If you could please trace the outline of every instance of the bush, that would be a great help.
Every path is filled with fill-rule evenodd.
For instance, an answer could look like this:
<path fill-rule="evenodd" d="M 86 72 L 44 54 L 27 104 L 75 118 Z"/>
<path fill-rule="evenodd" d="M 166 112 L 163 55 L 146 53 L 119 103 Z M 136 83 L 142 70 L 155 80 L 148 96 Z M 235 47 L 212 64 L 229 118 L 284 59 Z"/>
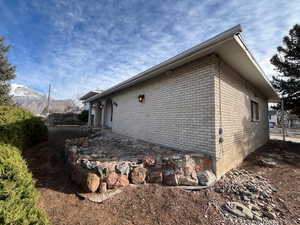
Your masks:
<path fill-rule="evenodd" d="M 36 207 L 37 195 L 31 175 L 27 169 L 26 162 L 22 158 L 19 149 L 10 145 L 5 144 L 1 144 L 0 147 L 0 216 L 0 224 L 18 224 L 22 225 L 33 224 L 48 224 L 48 221 L 38 208 Z"/>
<path fill-rule="evenodd" d="M 79 120 L 86 123 L 87 122 L 88 122 L 89 111 L 87 110 L 83 110 L 78 116 L 78 120 Z"/>
<path fill-rule="evenodd" d="M 0 106 L 0 224 L 14 224 L 19 225 L 44 224 L 48 224 L 48 221 L 41 211 L 36 207 L 37 195 L 31 175 L 28 171 L 26 163 L 22 158 L 21 151 L 17 148 L 28 147 L 41 141 L 47 137 L 47 128 L 43 122 L 38 118 L 35 117 L 29 112 L 20 108 L 9 107 L 5 106 Z"/>
<path fill-rule="evenodd" d="M 20 147 L 26 147 L 31 146 L 43 140 L 47 137 L 47 128 L 41 119 L 35 117 L 29 112 L 23 109 L 19 108 L 3 106 L 0 106 L 0 142 L 14 145 Z"/>

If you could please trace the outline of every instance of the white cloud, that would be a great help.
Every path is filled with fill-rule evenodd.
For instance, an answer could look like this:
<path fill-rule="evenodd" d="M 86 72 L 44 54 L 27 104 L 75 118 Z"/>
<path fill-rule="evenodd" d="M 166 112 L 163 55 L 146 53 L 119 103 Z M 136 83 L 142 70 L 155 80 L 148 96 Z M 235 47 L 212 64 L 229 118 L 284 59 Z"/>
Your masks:
<path fill-rule="evenodd" d="M 93 1 L 57 0 L 49 2 L 39 0 L 32 3 L 31 10 L 47 18 L 49 29 L 48 40 L 41 52 L 42 60 L 38 63 L 33 60 L 25 59 L 24 65 L 18 67 L 18 80 L 26 85 L 46 90 L 49 82 L 56 88 L 54 95 L 59 98 L 70 98 L 93 89 L 105 89 L 183 51 L 204 40 L 237 24 L 242 24 L 245 41 L 269 77 L 274 73 L 272 65 L 268 61 L 281 43 L 282 38 L 295 23 L 300 20 L 300 5 L 297 0 L 283 1 L 279 0 L 243 1 L 239 0 L 219 1 L 193 1 L 189 0 L 183 1 Z M 25 55 L 30 56 L 30 49 L 23 48 L 29 52 Z M 23 19 L 16 17 L 17 21 Z"/>

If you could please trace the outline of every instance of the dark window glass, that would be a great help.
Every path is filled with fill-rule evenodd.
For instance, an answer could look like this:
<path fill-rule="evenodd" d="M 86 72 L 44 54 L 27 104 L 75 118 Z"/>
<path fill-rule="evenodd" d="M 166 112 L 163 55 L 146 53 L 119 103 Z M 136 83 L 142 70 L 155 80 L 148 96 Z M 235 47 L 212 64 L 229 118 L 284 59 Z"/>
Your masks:
<path fill-rule="evenodd" d="M 251 120 L 254 121 L 258 121 L 259 119 L 259 106 L 257 102 L 251 100 Z"/>

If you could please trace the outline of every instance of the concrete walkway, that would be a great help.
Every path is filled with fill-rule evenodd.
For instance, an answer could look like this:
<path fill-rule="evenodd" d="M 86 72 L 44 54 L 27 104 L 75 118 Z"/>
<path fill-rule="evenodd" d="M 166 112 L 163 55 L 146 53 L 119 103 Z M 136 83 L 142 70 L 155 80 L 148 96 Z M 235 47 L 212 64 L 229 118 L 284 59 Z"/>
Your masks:
<path fill-rule="evenodd" d="M 294 137 L 296 136 L 292 137 L 288 136 L 284 139 L 287 141 L 298 143 L 300 143 L 300 137 Z M 270 134 L 270 139 L 277 140 L 283 140 L 282 135 L 274 134 Z"/>

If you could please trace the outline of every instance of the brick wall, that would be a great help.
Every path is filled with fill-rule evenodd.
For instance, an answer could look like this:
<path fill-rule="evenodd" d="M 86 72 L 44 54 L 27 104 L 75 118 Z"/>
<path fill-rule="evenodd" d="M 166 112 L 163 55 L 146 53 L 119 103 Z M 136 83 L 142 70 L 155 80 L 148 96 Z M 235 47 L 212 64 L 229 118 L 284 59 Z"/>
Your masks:
<path fill-rule="evenodd" d="M 214 82 L 215 98 L 215 108 L 216 128 L 215 132 L 216 138 L 216 167 L 217 176 L 220 176 L 232 168 L 236 167 L 247 155 L 267 142 L 269 138 L 269 134 L 267 112 L 268 111 L 267 100 L 260 92 L 230 67 L 216 58 L 216 63 L 214 69 L 215 78 Z M 251 100 L 256 101 L 259 105 L 259 110 L 260 120 L 256 122 L 251 122 Z M 223 137 L 224 141 L 221 145 L 219 142 L 219 128 L 223 127 Z"/>
<path fill-rule="evenodd" d="M 218 177 L 240 164 L 247 155 L 268 141 L 269 135 L 267 112 L 267 99 L 252 85 L 231 68 L 215 56 L 208 56 L 194 61 L 165 74 L 119 92 L 110 97 L 114 101 L 113 112 L 112 130 L 114 132 L 151 142 L 183 150 L 195 151 L 210 155 L 213 160 L 213 167 Z M 260 120 L 256 122 L 251 122 L 251 100 L 256 101 L 259 105 Z M 219 143 L 219 127 L 223 128 L 223 144 Z M 140 94 L 146 95 L 143 103 L 137 102 Z"/>
<path fill-rule="evenodd" d="M 112 130 L 114 132 L 179 149 L 188 150 L 207 153 L 209 155 L 213 154 L 214 136 L 214 108 L 213 104 L 214 98 L 212 85 L 214 81 L 213 70 L 214 57 L 206 57 L 192 62 L 178 68 L 172 71 L 133 87 L 124 90 L 115 94 L 111 97 L 118 106 L 114 106 L 114 112 Z M 145 101 L 142 103 L 138 102 L 138 95 L 145 94 Z"/>

